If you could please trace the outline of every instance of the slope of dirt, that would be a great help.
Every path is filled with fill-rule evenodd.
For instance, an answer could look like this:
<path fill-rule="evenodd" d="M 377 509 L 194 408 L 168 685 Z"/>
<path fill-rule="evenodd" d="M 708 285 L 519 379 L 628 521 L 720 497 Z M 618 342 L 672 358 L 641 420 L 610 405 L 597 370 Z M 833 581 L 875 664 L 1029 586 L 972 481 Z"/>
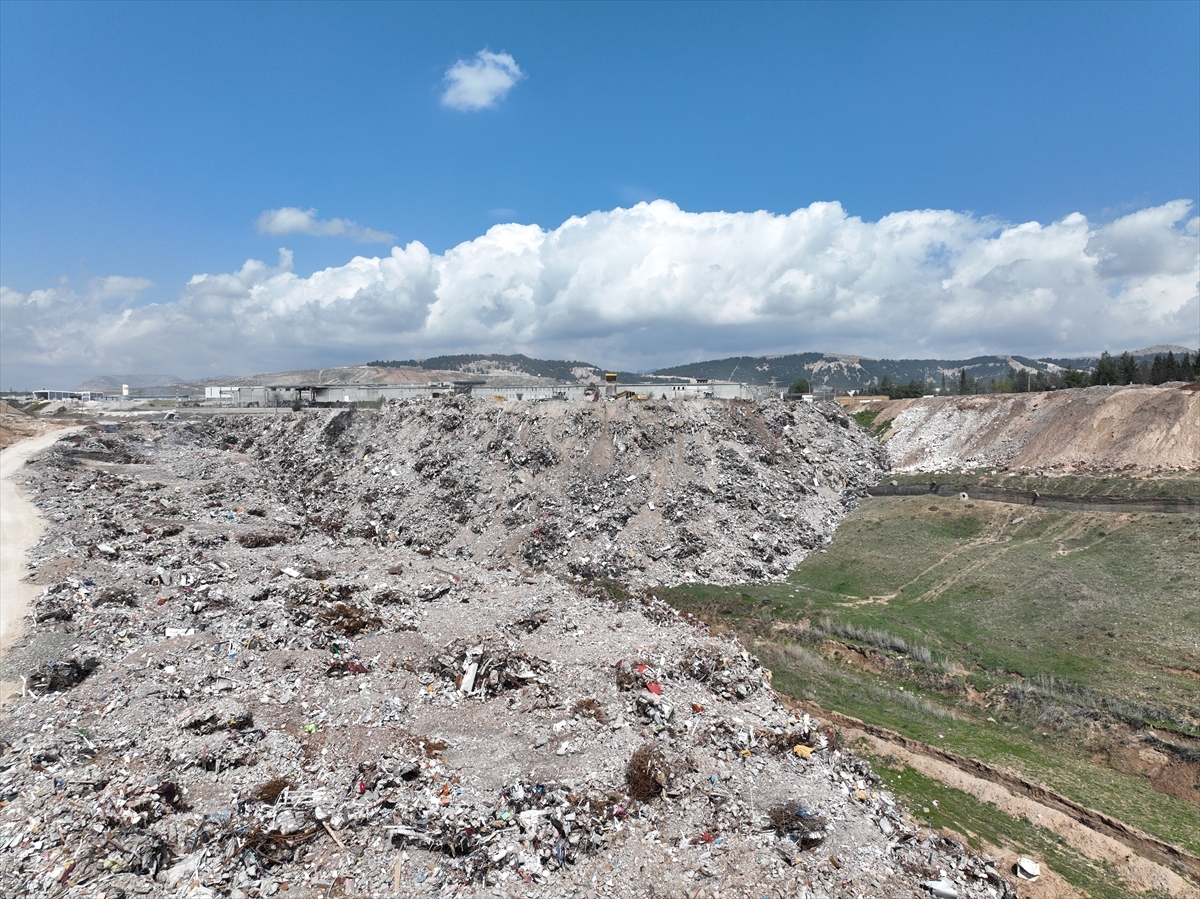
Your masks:
<path fill-rule="evenodd" d="M 1015 817 L 1051 819 L 1040 821 L 1089 857 L 1114 867 L 1133 892 L 1159 890 L 1169 895 L 1200 899 L 1200 889 L 1180 876 L 1175 869 L 1200 883 L 1200 858 L 1124 824 L 1097 810 L 1089 809 L 1037 783 L 1033 783 L 1010 770 L 999 769 L 905 737 L 893 731 L 806 703 L 793 701 L 788 704 L 824 716 L 843 728 L 848 740 L 866 739 L 876 756 L 898 756 L 907 764 L 951 787 L 968 792 Z"/>
<path fill-rule="evenodd" d="M 929 896 L 922 882 L 946 880 L 963 899 L 1016 895 L 1003 874 L 956 843 L 918 829 L 863 763 L 839 748 L 836 732 L 782 706 L 756 658 L 646 595 L 619 601 L 571 565 L 599 552 L 606 569 L 644 581 L 681 578 L 698 562 L 725 576 L 768 562 L 756 547 L 793 529 L 817 537 L 833 523 L 853 484 L 878 472 L 865 434 L 805 407 L 705 403 L 648 407 L 493 407 L 456 401 L 389 405 L 386 415 L 317 413 L 280 422 L 246 418 L 99 428 L 66 440 L 25 467 L 21 478 L 47 517 L 47 533 L 32 554 L 42 591 L 11 664 L 24 663 L 28 689 L 0 717 L 0 891 L 6 896 L 492 896 Z M 660 480 L 675 521 L 635 521 L 649 500 L 630 485 Z M 638 554 L 668 538 L 677 546 L 685 520 L 701 534 L 699 553 Z M 832 483 L 793 493 L 783 488 L 802 474 Z M 794 509 L 794 520 L 772 519 L 772 508 Z"/>
<path fill-rule="evenodd" d="M 1109 471 L 1154 471 L 1200 469 L 1200 392 L 1176 386 L 1136 387 L 1099 387 L 1044 393 L 921 398 L 880 403 L 874 427 L 893 422 L 884 439 L 894 467 L 908 471 L 943 471 L 956 468 L 1001 467 L 1012 469 L 1039 469 Z"/>
<path fill-rule="evenodd" d="M 40 418 L 26 414 L 0 400 L 0 449 L 6 448 L 26 439 L 48 433 L 66 427 L 74 426 L 75 422 Z"/>

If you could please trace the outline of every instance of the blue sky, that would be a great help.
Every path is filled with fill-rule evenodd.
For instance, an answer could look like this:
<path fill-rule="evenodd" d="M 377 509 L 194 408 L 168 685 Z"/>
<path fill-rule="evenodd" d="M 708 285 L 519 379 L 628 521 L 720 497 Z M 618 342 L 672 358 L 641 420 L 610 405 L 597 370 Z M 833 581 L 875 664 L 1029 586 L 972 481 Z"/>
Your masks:
<path fill-rule="evenodd" d="M 261 296 L 270 295 L 291 334 L 268 351 L 205 345 L 174 365 L 185 374 L 341 362 L 460 349 L 601 354 L 594 361 L 652 366 L 724 351 L 830 350 L 913 356 L 979 350 L 1056 353 L 1097 350 L 1119 338 L 1196 342 L 1195 211 L 1200 195 L 1200 3 L 810 4 L 30 4 L 0 3 L 0 282 L 5 288 L 3 381 L 174 361 L 137 347 L 148 335 L 214 333 L 205 317 L 249 317 L 270 331 Z M 878 303 L 922 309 L 937 339 L 871 332 L 846 307 L 820 306 L 821 328 L 800 325 L 817 308 L 794 291 L 811 290 L 830 259 L 879 235 L 860 226 L 921 209 L 956 213 L 932 231 L 919 251 L 942 266 L 928 282 L 964 281 L 973 253 L 992 259 L 1004 228 L 1036 221 L 1046 228 L 1081 213 L 1096 284 L 1054 320 L 1031 315 L 1046 290 L 1068 303 L 1052 271 L 1079 250 L 1061 243 L 1037 272 L 1024 272 L 1019 292 L 986 293 L 995 271 L 975 271 L 973 299 L 912 293 L 912 270 L 838 275 L 829 291 L 868 290 Z M 771 213 L 739 238 L 762 247 L 786 217 L 815 203 L 840 203 L 841 218 L 818 238 L 801 228 L 776 248 L 791 261 L 770 281 L 752 273 L 697 306 L 719 321 L 714 332 L 659 280 L 596 286 L 654 314 L 608 314 L 598 294 L 558 310 L 576 279 L 537 274 L 568 263 L 539 249 L 541 267 L 522 282 L 515 260 L 537 236 L 510 228 L 499 259 L 478 242 L 498 223 L 531 225 L 558 247 L 564 222 L 579 215 L 599 238 L 570 257 L 570 265 L 623 265 L 636 235 L 642 262 L 674 245 L 671 266 L 700 266 L 695 231 L 728 228 L 708 213 Z M 381 258 L 416 241 L 431 254 L 431 284 L 372 275 L 408 299 L 376 298 L 360 332 L 321 337 L 323 310 L 343 321 L 367 282 L 339 280 L 319 296 L 310 273 L 346 267 L 357 254 Z M 484 64 L 512 85 L 481 109 L 445 103 L 452 66 Z M 1030 309 L 973 335 L 937 323 L 1020 301 Z M 1132 334 L 1119 313 L 1113 333 L 1086 322 L 1088 306 L 1119 301 L 1154 325 Z M 60 336 L 66 352 L 31 342 L 30 333 L 75 308 L 91 328 Z M 262 226 L 264 212 L 316 209 L 306 232 Z M 725 268 L 771 265 L 771 259 L 709 244 L 704 252 Z M 655 199 L 674 206 L 630 218 L 615 213 Z M 204 297 L 188 284 L 202 274 L 226 286 Z M 574 320 L 550 327 L 519 302 Z M 1166 300 L 1147 299 L 1164 277 L 1175 280 Z M 489 294 L 488 278 L 509 284 L 504 299 Z M 472 320 L 455 331 L 444 322 L 464 315 Z M 404 325 L 388 330 L 389 308 Z"/>

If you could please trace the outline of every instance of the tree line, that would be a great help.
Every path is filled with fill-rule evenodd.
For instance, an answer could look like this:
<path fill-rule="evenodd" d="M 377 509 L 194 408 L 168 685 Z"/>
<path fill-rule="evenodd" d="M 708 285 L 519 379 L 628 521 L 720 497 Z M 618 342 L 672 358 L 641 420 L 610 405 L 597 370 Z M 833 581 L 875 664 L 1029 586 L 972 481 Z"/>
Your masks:
<path fill-rule="evenodd" d="M 1005 377 L 985 379 L 969 377 L 965 368 L 959 370 L 957 377 L 948 378 L 943 374 L 940 385 L 927 381 L 910 380 L 907 384 L 893 382 L 887 377 L 866 386 L 861 392 L 865 395 L 886 396 L 890 399 L 915 398 L 928 395 L 961 395 L 1036 392 L 1092 386 L 1121 386 L 1133 384 L 1159 385 L 1171 381 L 1195 381 L 1200 373 L 1200 352 L 1194 359 L 1189 352 L 1177 358 L 1172 351 L 1154 356 L 1153 360 L 1137 360 L 1129 351 L 1115 357 L 1104 351 L 1093 370 L 1087 371 L 1076 369 L 1069 365 L 1061 371 L 1052 372 L 1009 369 Z"/>

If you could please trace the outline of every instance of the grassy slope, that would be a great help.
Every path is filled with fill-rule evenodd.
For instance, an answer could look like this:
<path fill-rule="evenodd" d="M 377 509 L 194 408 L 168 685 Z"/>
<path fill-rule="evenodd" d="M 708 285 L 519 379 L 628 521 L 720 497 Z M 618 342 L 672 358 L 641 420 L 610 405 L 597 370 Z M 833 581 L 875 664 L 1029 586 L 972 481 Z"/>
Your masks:
<path fill-rule="evenodd" d="M 1112 869 L 1092 863 L 1088 858 L 1056 837 L 1054 833 L 1023 818 L 1015 818 L 963 792 L 948 787 L 909 768 L 894 769 L 880 764 L 879 772 L 888 787 L 901 797 L 919 820 L 933 828 L 946 828 L 963 835 L 974 849 L 982 852 L 986 843 L 995 846 L 1007 845 L 1021 854 L 1041 859 L 1073 885 L 1083 890 L 1094 899 L 1126 899 L 1128 891 Z"/>
<path fill-rule="evenodd" d="M 1070 797 L 1169 841 L 1200 852 L 1200 813 L 1195 805 L 1157 792 L 1146 778 L 1102 766 L 1106 733 L 1150 720 L 1189 734 L 1200 720 L 1200 602 L 1200 520 L 1197 516 L 1079 513 L 921 497 L 869 499 L 845 521 L 826 553 L 810 556 L 786 583 L 727 589 L 691 584 L 668 592 L 666 599 L 704 615 L 724 619 L 751 637 L 774 669 L 778 689 L 994 765 L 1009 767 Z M 893 649 L 868 653 L 870 664 L 836 644 L 888 646 Z"/>
<path fill-rule="evenodd" d="M 932 480 L 947 484 L 980 484 L 1026 490 L 1034 490 L 1049 494 L 1084 495 L 1098 495 L 1120 497 L 1200 497 L 1200 472 L 1178 472 L 1131 477 L 1047 476 L 1028 474 L 991 473 L 987 470 L 962 470 L 946 473 L 893 473 L 889 479 L 901 484 L 927 484 Z M 877 413 L 864 412 L 854 415 L 866 428 L 877 417 Z"/>

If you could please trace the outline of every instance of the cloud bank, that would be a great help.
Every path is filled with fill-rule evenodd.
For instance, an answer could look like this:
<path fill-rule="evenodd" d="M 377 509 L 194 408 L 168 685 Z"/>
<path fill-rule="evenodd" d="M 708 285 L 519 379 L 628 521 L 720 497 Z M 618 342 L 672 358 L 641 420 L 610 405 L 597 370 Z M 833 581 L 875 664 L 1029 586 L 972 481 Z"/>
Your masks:
<path fill-rule="evenodd" d="M 289 234 L 305 234 L 317 236 L 344 236 L 362 243 L 384 243 L 393 241 L 396 237 L 390 233 L 367 228 L 349 220 L 337 218 L 323 220 L 317 219 L 317 209 L 303 210 L 297 207 L 282 207 L 278 209 L 263 211 L 256 222 L 259 233 L 277 236 Z"/>
<path fill-rule="evenodd" d="M 416 241 L 380 257 L 360 257 L 305 277 L 294 273 L 292 253 L 281 249 L 276 265 L 250 259 L 237 272 L 194 275 L 174 302 L 147 305 L 136 299 L 150 284 L 135 278 L 99 279 L 78 292 L 68 283 L 26 294 L 0 287 L 4 383 L 67 382 L 110 371 L 173 370 L 186 377 L 235 371 L 250 373 L 463 351 L 521 352 L 643 369 L 727 354 L 821 350 L 893 357 L 960 357 L 989 352 L 1066 355 L 1167 343 L 1200 343 L 1200 221 L 1187 201 L 1175 201 L 1096 226 L 1077 213 L 1050 224 L 1009 224 L 957 212 L 933 210 L 898 212 L 873 223 L 848 215 L 839 203 L 816 203 L 787 215 L 767 213 L 690 213 L 662 200 L 573 218 L 551 231 L 532 225 L 500 224 L 438 256 Z"/>
<path fill-rule="evenodd" d="M 491 107 L 503 99 L 514 85 L 525 76 L 511 55 L 480 50 L 473 60 L 458 60 L 445 74 L 445 90 L 440 100 L 444 106 L 463 111 L 472 111 Z"/>

